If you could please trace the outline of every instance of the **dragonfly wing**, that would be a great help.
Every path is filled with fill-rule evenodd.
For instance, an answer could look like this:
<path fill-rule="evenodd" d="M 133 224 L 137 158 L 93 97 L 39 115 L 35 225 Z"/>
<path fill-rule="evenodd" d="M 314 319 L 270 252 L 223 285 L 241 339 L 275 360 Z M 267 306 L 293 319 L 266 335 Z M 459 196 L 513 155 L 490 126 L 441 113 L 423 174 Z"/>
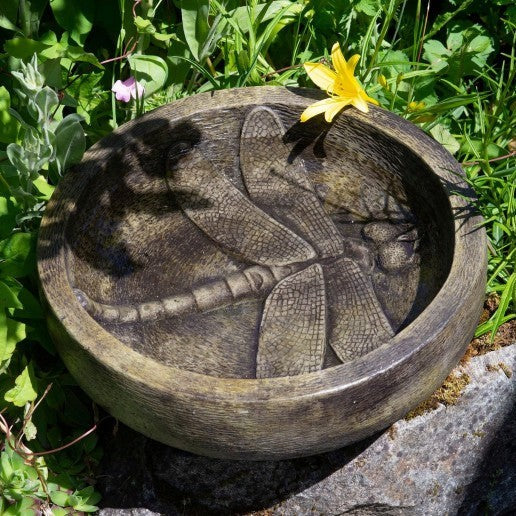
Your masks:
<path fill-rule="evenodd" d="M 169 186 L 178 199 L 181 206 L 188 217 L 208 236 L 228 250 L 247 261 L 263 265 L 285 265 L 308 260 L 315 257 L 315 252 L 311 245 L 255 205 L 224 175 L 215 169 L 205 157 L 198 146 L 194 147 L 185 142 L 179 142 L 171 147 L 168 158 L 167 179 Z"/>
<path fill-rule="evenodd" d="M 271 109 L 264 107 L 256 107 L 247 115 L 241 132 L 240 147 L 240 161 L 243 178 L 250 197 L 259 207 L 287 225 L 304 238 L 316 249 L 319 257 L 339 256 L 343 251 L 342 236 L 322 206 L 300 160 L 293 164 L 289 163 L 291 150 L 283 141 L 285 131 L 281 120 Z"/>
<path fill-rule="evenodd" d="M 261 378 L 297 375 L 319 370 L 323 364 L 326 339 L 326 298 L 323 273 L 320 264 L 313 264 L 307 268 L 289 276 L 278 283 L 266 300 L 259 335 L 256 377 Z"/>
<path fill-rule="evenodd" d="M 329 343 L 341 361 L 346 362 L 357 358 L 368 353 L 386 342 L 393 337 L 394 333 L 374 292 L 371 282 L 354 261 L 347 258 L 341 258 L 324 268 L 327 280 L 329 321 Z"/>

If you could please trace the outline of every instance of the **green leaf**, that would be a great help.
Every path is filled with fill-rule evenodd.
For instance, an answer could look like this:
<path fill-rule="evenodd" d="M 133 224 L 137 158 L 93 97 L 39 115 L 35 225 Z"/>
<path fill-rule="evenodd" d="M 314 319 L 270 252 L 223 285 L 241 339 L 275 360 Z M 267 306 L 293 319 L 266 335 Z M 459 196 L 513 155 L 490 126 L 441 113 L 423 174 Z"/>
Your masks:
<path fill-rule="evenodd" d="M 20 31 L 20 29 L 16 26 L 18 14 L 18 8 L 19 0 L 3 0 L 0 4 L 0 27 L 13 31 Z"/>
<path fill-rule="evenodd" d="M 23 2 L 19 1 L 20 11 L 20 22 L 23 26 L 21 28 L 25 36 L 30 37 L 37 35 L 39 26 L 43 12 L 49 1 L 50 0 L 24 0 Z"/>
<path fill-rule="evenodd" d="M 26 440 L 29 441 L 35 439 L 37 436 L 37 429 L 33 422 L 30 420 L 26 422 L 24 428 L 24 435 Z"/>
<path fill-rule="evenodd" d="M 33 54 L 38 53 L 47 48 L 47 45 L 29 38 L 19 37 L 15 37 L 5 42 L 4 47 L 6 53 L 13 57 L 20 59 L 26 59 L 33 55 Z"/>
<path fill-rule="evenodd" d="M 70 45 L 68 41 L 68 33 L 64 31 L 59 42 L 56 36 L 51 30 L 42 37 L 41 42 L 45 44 L 45 48 L 39 52 L 39 56 L 51 61 L 56 60 L 60 61 L 61 58 L 67 58 L 75 62 L 85 62 L 97 67 L 97 68 L 104 69 L 103 65 L 101 65 L 98 59 L 94 54 L 87 52 L 80 46 L 74 45 Z M 40 66 L 40 69 L 43 73 L 43 68 L 47 62 L 47 61 Z"/>
<path fill-rule="evenodd" d="M 510 277 L 508 281 L 500 298 L 500 303 L 495 313 L 492 317 L 493 323 L 493 329 L 491 335 L 491 342 L 493 342 L 495 337 L 496 332 L 501 325 L 510 304 L 514 299 L 516 295 L 516 272 L 510 275 Z"/>
<path fill-rule="evenodd" d="M 62 491 L 54 491 L 50 493 L 50 495 L 51 501 L 55 504 L 60 506 L 62 507 L 66 507 L 70 505 L 68 502 L 69 496 L 68 492 Z"/>
<path fill-rule="evenodd" d="M 36 509 L 36 499 L 32 496 L 25 496 L 19 501 L 14 504 L 9 506 L 2 514 L 4 516 L 35 516 L 40 513 Z"/>
<path fill-rule="evenodd" d="M 470 94 L 468 95 L 457 95 L 446 99 L 433 105 L 418 111 L 419 114 L 424 113 L 442 113 L 449 112 L 456 108 L 470 104 L 471 104 L 479 100 L 479 94 Z"/>
<path fill-rule="evenodd" d="M 98 511 L 98 507 L 96 506 L 82 503 L 78 503 L 73 506 L 77 511 L 80 511 L 88 513 L 92 513 Z"/>
<path fill-rule="evenodd" d="M 171 41 L 168 53 L 169 54 L 166 60 L 169 68 L 169 75 L 168 83 L 177 84 L 182 84 L 185 80 L 191 68 L 189 63 L 182 58 L 190 56 L 189 50 L 186 44 L 182 42 L 173 40 L 175 41 Z"/>
<path fill-rule="evenodd" d="M 93 26 L 94 11 L 95 3 L 90 0 L 52 0 L 50 4 L 55 17 L 61 27 L 70 32 L 71 38 L 82 46 L 84 43 Z"/>
<path fill-rule="evenodd" d="M 22 88 L 24 94 L 31 98 L 44 87 L 44 78 L 38 69 L 38 61 L 37 56 L 35 53 L 31 60 L 26 64 L 22 61 L 20 65 L 21 70 L 12 72 L 12 74 L 19 82 Z"/>
<path fill-rule="evenodd" d="M 152 23 L 149 19 L 145 19 L 139 16 L 137 16 L 134 20 L 134 22 L 138 31 L 138 33 L 143 34 L 153 34 L 156 32 L 156 28 L 154 27 Z"/>
<path fill-rule="evenodd" d="M 492 45 L 492 41 L 490 37 L 482 35 L 478 35 L 469 44 L 466 48 L 466 52 L 474 54 L 471 59 L 478 67 L 480 69 L 485 65 L 490 54 L 494 51 L 494 47 Z"/>
<path fill-rule="evenodd" d="M 448 66 L 447 59 L 452 53 L 439 41 L 435 40 L 428 40 L 424 45 L 424 52 L 423 56 L 431 65 L 436 71 L 440 71 Z"/>
<path fill-rule="evenodd" d="M 61 89 L 63 85 L 62 75 L 61 58 L 54 58 L 52 59 L 48 59 L 39 66 L 39 71 L 43 76 L 45 80 L 45 84 L 53 88 L 57 89 Z"/>
<path fill-rule="evenodd" d="M 70 495 L 69 494 L 68 501 L 69 505 L 70 505 L 75 508 L 78 504 L 82 503 L 82 501 L 75 493 Z"/>
<path fill-rule="evenodd" d="M 3 483 L 7 483 L 13 473 L 13 469 L 10 458 L 13 452 L 11 447 L 8 445 L 6 445 L 5 450 L 0 453 L 0 479 Z"/>
<path fill-rule="evenodd" d="M 11 115 L 9 111 L 10 105 L 10 96 L 8 91 L 4 86 L 0 86 L 0 142 L 5 143 L 10 143 L 16 141 L 20 126 L 19 122 L 13 117 Z"/>
<path fill-rule="evenodd" d="M 459 32 L 450 32 L 446 41 L 447 47 L 450 51 L 454 52 L 460 48 L 463 44 L 464 40 L 464 35 L 462 30 L 457 31 Z"/>
<path fill-rule="evenodd" d="M 34 118 L 42 125 L 49 122 L 54 108 L 58 105 L 59 101 L 58 97 L 55 91 L 47 86 L 37 92 L 31 104 L 30 102 L 29 106 L 33 105 L 35 108 Z"/>
<path fill-rule="evenodd" d="M 29 168 L 29 164 L 24 147 L 14 143 L 12 143 L 7 146 L 6 152 L 10 162 L 16 169 L 19 175 L 24 178 L 31 175 L 31 168 Z"/>
<path fill-rule="evenodd" d="M 26 336 L 26 329 L 25 324 L 22 323 L 9 318 L 3 308 L 0 312 L 0 374 L 2 370 L 9 362 L 18 342 L 22 341 Z"/>
<path fill-rule="evenodd" d="M 35 267 L 35 255 L 36 235 L 31 233 L 15 233 L 8 238 L 0 241 L 0 277 L 10 276 L 17 277 L 21 277 L 26 276 L 34 271 Z"/>
<path fill-rule="evenodd" d="M 168 76 L 168 68 L 166 62 L 160 57 L 153 55 L 143 55 L 137 54 L 129 57 L 128 61 L 129 61 L 132 72 L 137 81 L 141 83 L 145 88 L 145 96 L 149 96 L 164 86 Z"/>
<path fill-rule="evenodd" d="M 257 4 L 254 11 L 259 14 L 261 23 L 271 20 L 283 9 L 288 8 L 284 15 L 293 15 L 298 14 L 305 8 L 300 3 L 287 0 L 275 0 L 271 2 Z M 229 12 L 233 21 L 238 27 L 242 33 L 250 32 L 251 27 L 248 11 L 248 6 L 241 6 Z M 224 26 L 224 21 L 222 21 L 221 30 Z"/>
<path fill-rule="evenodd" d="M 88 63 L 98 68 L 103 69 L 105 68 L 99 61 L 97 57 L 93 54 L 85 51 L 81 47 L 73 46 L 67 46 L 66 57 L 70 58 L 72 61 Z"/>
<path fill-rule="evenodd" d="M 214 19 L 206 37 L 199 51 L 199 61 L 203 63 L 209 56 L 214 50 L 217 43 L 220 39 L 222 35 L 219 29 L 222 17 L 219 13 Z"/>
<path fill-rule="evenodd" d="M 157 32 L 152 34 L 152 38 L 158 42 L 157 45 L 166 48 L 168 47 L 165 45 L 159 45 L 160 42 L 166 43 L 170 40 L 173 39 L 177 41 L 178 40 L 177 35 L 173 33 L 167 34 L 159 33 Z"/>
<path fill-rule="evenodd" d="M 48 121 L 42 125 L 44 135 L 40 135 L 32 126 L 27 126 L 22 145 L 12 143 L 7 146 L 6 152 L 10 162 L 17 170 L 22 182 L 20 185 L 24 190 L 28 190 L 27 195 L 31 196 L 32 185 L 26 181 L 29 179 L 33 180 L 37 178 L 42 167 L 52 159 L 54 134 L 48 128 Z M 33 115 L 37 117 L 39 108 L 33 103 L 32 107 Z M 12 194 L 16 197 L 15 189 L 11 189 Z"/>
<path fill-rule="evenodd" d="M 49 184 L 43 175 L 39 175 L 34 181 L 33 179 L 33 184 L 42 195 L 38 196 L 41 200 L 45 200 L 45 201 L 49 200 L 55 188 L 55 187 Z M 1 214 L 1 209 L 0 212 Z"/>
<path fill-rule="evenodd" d="M 107 95 L 98 84 L 102 80 L 103 74 L 101 73 L 93 73 L 85 75 L 71 77 L 72 83 L 68 89 L 69 93 L 78 101 L 77 111 L 84 119 L 89 126 L 91 122 L 91 117 L 95 109 L 102 101 Z"/>
<path fill-rule="evenodd" d="M 25 367 L 21 374 L 16 378 L 14 387 L 5 393 L 4 398 L 7 402 L 13 403 L 15 406 L 22 407 L 27 403 L 33 401 L 37 398 L 36 381 L 34 374 L 32 363 L 29 363 L 29 365 Z"/>
<path fill-rule="evenodd" d="M 400 73 L 404 73 L 409 72 L 411 68 L 410 61 L 407 55 L 403 51 L 383 50 L 378 53 L 377 65 L 380 66 L 381 73 L 388 78 L 395 77 Z M 386 66 L 382 66 L 382 63 L 390 63 Z"/>
<path fill-rule="evenodd" d="M 10 235 L 16 223 L 16 217 L 19 212 L 19 210 L 14 202 L 14 198 L 8 197 L 0 196 L 0 239 L 4 239 Z"/>
<path fill-rule="evenodd" d="M 430 131 L 431 135 L 452 154 L 455 154 L 459 150 L 460 146 L 459 142 L 455 139 L 447 128 L 441 124 L 436 124 Z"/>
<path fill-rule="evenodd" d="M 3 310 L 5 308 L 22 308 L 23 306 L 18 299 L 17 294 L 5 280 L 0 279 L 0 310 Z"/>
<path fill-rule="evenodd" d="M 503 147 L 500 147 L 493 143 L 489 143 L 486 147 L 482 139 L 470 138 L 463 141 L 461 145 L 460 152 L 467 155 L 476 156 L 486 157 L 489 159 L 496 158 L 503 155 L 506 151 Z"/>
<path fill-rule="evenodd" d="M 40 303 L 36 297 L 25 287 L 22 286 L 17 293 L 17 298 L 21 306 L 13 312 L 13 316 L 18 318 L 29 319 L 43 319 L 44 317 L 42 308 Z M 34 320 L 30 322 L 33 324 Z"/>
<path fill-rule="evenodd" d="M 441 44 L 435 40 L 428 41 L 425 45 L 425 57 L 431 62 L 434 69 L 439 70 L 443 69 L 443 60 L 447 62 L 448 66 L 446 73 L 455 84 L 459 84 L 461 77 L 475 75 L 476 70 L 482 70 L 485 66 L 490 55 L 494 50 L 492 39 L 484 27 L 478 24 L 473 24 L 467 20 L 459 20 L 449 28 L 446 43 L 447 47 L 444 51 Z"/>
<path fill-rule="evenodd" d="M 52 516 L 69 516 L 69 511 L 61 507 L 56 507 L 52 508 Z"/>
<path fill-rule="evenodd" d="M 73 494 L 76 499 L 74 504 L 73 502 L 73 508 L 79 511 L 88 512 L 94 512 L 99 509 L 94 505 L 99 502 L 101 498 L 100 494 L 94 491 L 93 486 L 89 486 Z"/>
<path fill-rule="evenodd" d="M 82 118 L 75 114 L 71 114 L 64 118 L 57 127 L 55 132 L 56 162 L 58 173 L 61 175 L 71 166 L 80 162 L 84 153 L 86 144 L 84 131 L 79 121 Z"/>
<path fill-rule="evenodd" d="M 210 29 L 208 21 L 209 9 L 209 0 L 185 0 L 181 2 L 181 9 L 183 29 L 186 41 L 193 56 L 200 61 L 200 50 L 205 41 Z"/>
<path fill-rule="evenodd" d="M 378 11 L 381 7 L 378 0 L 359 0 L 353 7 L 359 12 L 361 12 L 370 17 L 375 16 Z"/>

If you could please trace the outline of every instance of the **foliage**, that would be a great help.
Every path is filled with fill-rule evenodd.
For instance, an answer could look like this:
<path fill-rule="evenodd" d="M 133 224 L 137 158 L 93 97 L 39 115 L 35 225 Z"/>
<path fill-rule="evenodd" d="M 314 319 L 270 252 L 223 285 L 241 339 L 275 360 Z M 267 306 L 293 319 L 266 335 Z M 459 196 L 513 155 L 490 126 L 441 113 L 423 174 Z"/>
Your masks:
<path fill-rule="evenodd" d="M 94 491 L 93 487 L 89 486 L 79 490 L 74 490 L 67 488 L 73 481 L 65 476 L 58 477 L 50 473 L 43 457 L 32 456 L 30 450 L 19 443 L 12 435 L 11 438 L 6 439 L 3 450 L 0 454 L 0 492 L 2 496 L 0 500 L 0 513 L 7 515 L 26 515 L 47 514 L 62 515 L 80 512 L 92 513 L 98 509 L 95 505 L 100 499 L 100 495 Z"/>
<path fill-rule="evenodd" d="M 424 0 L 264 0 L 170 0 L 122 0 L 107 2 L 84 0 L 1 0 L 0 5 L 0 111 L 0 408 L 11 423 L 2 427 L 6 436 L 0 458 L 0 513 L 29 515 L 50 507 L 54 513 L 92 510 L 98 498 L 89 484 L 91 468 L 102 454 L 93 433 L 65 450 L 37 458 L 29 454 L 57 448 L 78 438 L 92 425 L 93 415 L 88 398 L 78 389 L 58 359 L 46 329 L 37 293 L 35 245 L 42 209 L 64 171 L 82 158 L 83 150 L 124 122 L 167 102 L 202 91 L 256 85 L 313 86 L 301 67 L 304 62 L 329 62 L 328 50 L 338 41 L 347 58 L 356 53 L 362 55 L 356 73 L 369 94 L 384 107 L 414 122 L 445 146 L 462 164 L 477 195 L 476 205 L 484 216 L 489 240 L 489 274 L 486 291 L 500 294 L 500 306 L 491 319 L 479 327 L 476 334 L 494 332 L 504 322 L 515 316 L 516 280 L 516 176 L 514 131 L 516 99 L 514 95 L 516 8 L 510 0 L 448 0 L 430 3 Z M 116 101 L 110 90 L 114 83 L 132 76 L 145 86 L 145 97 L 125 104 Z M 44 397 L 48 384 L 54 385 Z"/>

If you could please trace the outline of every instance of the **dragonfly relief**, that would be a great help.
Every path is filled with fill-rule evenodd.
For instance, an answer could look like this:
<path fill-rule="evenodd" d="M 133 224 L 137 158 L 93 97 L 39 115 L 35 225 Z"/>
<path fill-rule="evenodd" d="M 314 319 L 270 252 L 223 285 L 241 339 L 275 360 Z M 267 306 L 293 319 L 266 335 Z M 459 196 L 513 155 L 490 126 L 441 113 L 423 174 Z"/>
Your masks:
<path fill-rule="evenodd" d="M 368 272 L 373 267 L 370 252 L 359 240 L 345 239 L 325 210 L 300 160 L 290 160 L 291 147 L 284 142 L 285 129 L 278 115 L 268 107 L 256 107 L 247 114 L 240 134 L 240 167 L 245 190 L 241 190 L 206 158 L 200 144 L 194 145 L 185 141 L 173 144 L 169 150 L 167 182 L 185 215 L 208 237 L 228 254 L 247 264 L 246 268 L 207 282 L 188 291 L 159 300 L 132 305 L 108 305 L 93 300 L 80 290 L 74 290 L 82 305 L 98 320 L 120 324 L 182 316 L 197 312 L 206 312 L 251 299 L 263 299 L 264 303 L 258 334 L 256 378 L 296 375 L 321 370 L 329 345 L 342 362 L 353 360 L 388 342 L 394 332 L 375 294 Z"/>

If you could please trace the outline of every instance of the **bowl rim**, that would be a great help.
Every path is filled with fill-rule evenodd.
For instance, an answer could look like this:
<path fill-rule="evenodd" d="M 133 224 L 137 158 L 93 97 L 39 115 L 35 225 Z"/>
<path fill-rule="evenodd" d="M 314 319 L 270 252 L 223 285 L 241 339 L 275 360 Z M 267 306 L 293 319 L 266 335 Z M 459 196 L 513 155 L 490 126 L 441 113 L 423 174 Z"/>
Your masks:
<path fill-rule="evenodd" d="M 76 202 L 90 179 L 103 167 L 98 162 L 144 133 L 142 122 L 156 123 L 155 128 L 159 128 L 159 119 L 174 120 L 210 109 L 228 109 L 249 105 L 266 104 L 271 106 L 285 104 L 302 110 L 316 99 L 325 97 L 323 92 L 310 89 L 261 86 L 216 91 L 203 93 L 167 104 L 121 126 L 91 147 L 84 155 L 79 176 L 71 171 L 61 180 L 48 204 L 41 224 L 38 241 L 38 271 L 41 294 L 49 311 L 61 324 L 68 336 L 104 368 L 165 396 L 175 393 L 216 401 L 255 403 L 266 401 L 324 397 L 330 394 L 357 386 L 398 367 L 432 342 L 469 302 L 466 296 L 460 296 L 465 280 L 474 286 L 485 275 L 486 237 L 478 214 L 465 219 L 454 214 L 453 221 L 455 243 L 450 271 L 441 289 L 417 318 L 385 344 L 357 360 L 319 371 L 295 376 L 262 379 L 220 378 L 165 365 L 152 358 L 139 353 L 120 341 L 94 320 L 79 303 L 69 282 L 66 255 L 65 229 Z M 450 202 L 452 214 L 460 213 L 470 205 L 463 197 L 465 191 L 473 199 L 474 193 L 464 180 L 462 168 L 449 152 L 413 124 L 379 107 L 371 106 L 367 115 L 355 109 L 344 110 L 339 117 L 356 119 L 393 139 L 413 153 L 415 148 L 419 157 L 437 177 Z M 470 264 L 467 279 L 463 273 L 466 262 Z"/>

